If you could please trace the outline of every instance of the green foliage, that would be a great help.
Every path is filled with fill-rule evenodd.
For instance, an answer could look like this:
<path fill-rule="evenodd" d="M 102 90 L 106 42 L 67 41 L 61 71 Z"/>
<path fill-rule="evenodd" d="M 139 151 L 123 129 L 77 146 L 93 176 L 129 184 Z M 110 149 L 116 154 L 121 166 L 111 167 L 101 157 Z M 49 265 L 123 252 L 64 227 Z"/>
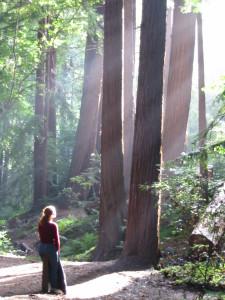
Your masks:
<path fill-rule="evenodd" d="M 212 143 L 214 144 L 223 142 L 225 139 L 224 134 L 224 130 L 225 122 L 224 124 L 225 108 L 225 76 L 223 76 L 218 83 L 214 86 L 211 88 L 217 92 L 217 97 L 214 99 L 212 107 L 216 108 L 216 114 L 213 119 L 209 124 L 208 128 L 205 134 L 211 142 Z"/>
<path fill-rule="evenodd" d="M 81 256 L 86 257 L 87 253 L 95 247 L 96 247 L 98 238 L 96 234 L 92 233 L 87 233 L 82 236 L 81 237 L 74 240 L 71 240 L 65 243 L 61 248 L 61 255 L 64 257 L 73 256 L 73 257 L 76 261 L 77 259 L 83 257 Z"/>
<path fill-rule="evenodd" d="M 60 232 L 64 232 L 68 227 L 73 227 L 74 223 L 75 223 L 75 219 L 73 215 L 69 215 L 67 219 L 63 219 L 58 221 L 57 224 L 58 222 L 58 227 Z"/>
<path fill-rule="evenodd" d="M 185 283 L 187 284 L 198 285 L 209 288 L 225 288 L 225 261 L 222 256 L 217 259 L 208 259 L 205 261 L 194 262 L 190 262 L 181 266 L 172 266 L 165 268 L 160 271 L 165 275 L 173 279 L 176 283 L 180 284 Z"/>
<path fill-rule="evenodd" d="M 11 241 L 8 237 L 7 239 L 6 232 L 4 231 L 0 231 L 0 251 L 1 255 L 3 253 L 8 253 L 13 251 L 13 247 L 11 243 Z"/>
<path fill-rule="evenodd" d="M 189 12 L 199 13 L 201 12 L 201 8 L 202 0 L 184 0 L 184 5 L 185 6 L 181 7 L 181 11 L 185 13 L 191 13 Z"/>
<path fill-rule="evenodd" d="M 201 152 L 195 152 L 197 153 L 184 154 L 179 161 L 171 162 L 166 165 L 162 175 L 162 179 L 160 183 L 155 183 L 152 188 L 146 185 L 140 187 L 144 189 L 154 191 L 158 193 L 162 192 L 163 196 L 162 211 L 162 219 L 172 224 L 175 231 L 181 231 L 185 234 L 192 229 L 205 210 L 206 206 L 216 192 L 220 185 L 219 184 L 225 179 L 223 174 L 224 162 L 222 164 L 214 165 L 213 174 L 210 178 L 205 178 L 200 175 L 199 171 L 199 167 L 201 156 Z M 210 162 L 223 160 L 223 154 L 224 148 L 221 144 L 220 147 L 216 147 L 206 150 L 209 163 Z"/>
<path fill-rule="evenodd" d="M 1 98 L 0 111 L 1 115 L 0 128 L 0 154 L 3 158 L 2 177 L 0 196 L 0 202 L 4 204 L 0 216 L 5 218 L 20 210 L 27 210 L 32 206 L 33 198 L 33 154 L 34 134 L 37 134 L 36 129 L 41 123 L 40 119 L 34 116 L 34 106 L 36 86 L 36 69 L 47 49 L 51 46 L 57 50 L 57 88 L 54 96 L 56 101 L 57 127 L 56 152 L 57 160 L 57 174 L 48 172 L 49 180 L 56 175 L 58 180 L 56 188 L 59 194 L 64 187 L 67 179 L 76 128 L 78 123 L 83 81 L 83 66 L 87 32 L 92 36 L 97 35 L 101 39 L 102 31 L 102 17 L 96 15 L 95 4 L 100 2 L 92 0 L 82 1 L 63 0 L 51 1 L 47 0 L 39 1 L 13 1 L 3 0 L 0 6 L 0 50 L 1 54 L 0 63 L 0 88 Z M 47 17 L 51 15 L 52 25 L 46 24 L 43 30 L 49 33 L 44 36 L 42 45 L 38 44 L 37 35 L 40 21 Z M 49 157 L 54 146 L 54 142 L 49 137 L 48 144 Z M 49 158 L 49 167 L 52 162 Z"/>
<path fill-rule="evenodd" d="M 98 227 L 98 214 L 94 214 L 89 216 L 82 218 L 75 219 L 73 216 L 69 216 L 69 218 L 67 219 L 59 220 L 58 223 L 60 234 L 66 237 L 67 238 L 74 239 L 82 236 L 87 233 L 97 233 Z"/>
<path fill-rule="evenodd" d="M 60 234 L 64 238 L 61 238 L 62 242 L 62 246 L 60 252 L 63 257 L 69 257 L 74 260 L 86 260 L 90 258 L 90 253 L 97 244 L 97 240 L 98 218 L 97 214 L 82 218 L 75 219 L 71 214 L 67 219 L 59 220 L 58 223 Z"/>
<path fill-rule="evenodd" d="M 99 198 L 96 195 L 95 186 L 99 187 L 100 179 L 100 167 L 101 159 L 99 154 L 92 153 L 90 159 L 90 168 L 89 168 L 84 172 L 77 176 L 73 178 L 71 178 L 71 182 L 76 182 L 85 190 L 90 190 L 92 187 L 94 201 L 95 200 Z"/>

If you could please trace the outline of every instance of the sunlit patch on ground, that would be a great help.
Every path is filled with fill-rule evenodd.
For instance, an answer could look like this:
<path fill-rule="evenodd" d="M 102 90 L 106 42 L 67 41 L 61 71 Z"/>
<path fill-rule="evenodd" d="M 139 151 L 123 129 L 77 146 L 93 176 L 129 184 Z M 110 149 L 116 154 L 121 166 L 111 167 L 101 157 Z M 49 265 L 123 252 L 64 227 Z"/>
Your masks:
<path fill-rule="evenodd" d="M 1 268 L 0 271 L 0 277 L 4 277 L 15 276 L 16 273 L 16 277 L 22 275 L 34 274 L 42 271 L 42 265 L 39 263 L 33 263 L 31 264 L 25 264 L 18 266 L 13 266 L 5 268 Z M 0 278 L 2 281 L 3 279 Z"/>
<path fill-rule="evenodd" d="M 68 289 L 67 298 L 70 299 L 74 298 L 87 299 L 105 296 L 110 295 L 117 293 L 128 286 L 137 278 L 143 278 L 149 276 L 149 271 L 142 271 L 138 272 L 124 272 L 114 273 L 102 276 L 86 282 L 72 286 L 69 286 Z"/>

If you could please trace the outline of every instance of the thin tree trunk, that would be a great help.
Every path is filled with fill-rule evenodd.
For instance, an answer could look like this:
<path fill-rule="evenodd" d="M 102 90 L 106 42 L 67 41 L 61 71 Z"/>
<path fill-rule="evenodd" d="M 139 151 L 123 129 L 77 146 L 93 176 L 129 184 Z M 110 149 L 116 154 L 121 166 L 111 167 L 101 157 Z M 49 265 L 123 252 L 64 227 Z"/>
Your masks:
<path fill-rule="evenodd" d="M 9 151 L 8 149 L 4 151 L 4 163 L 3 170 L 2 183 L 4 186 L 5 187 L 6 187 L 8 179 L 9 162 Z"/>
<path fill-rule="evenodd" d="M 134 10 L 134 4 L 133 0 L 124 1 L 124 63 L 124 112 L 124 149 L 124 181 L 125 185 L 126 199 L 128 199 L 129 195 L 130 177 L 131 169 L 132 147 L 133 141 L 134 119 L 134 98 L 133 91 L 134 69 L 134 64 L 135 44 L 134 33 L 135 29 L 134 18 L 135 11 Z"/>
<path fill-rule="evenodd" d="M 166 0 L 143 0 L 143 13 L 141 29 L 140 63 L 139 68 L 138 88 L 133 150 L 129 208 L 128 215 L 127 229 L 124 249 L 122 255 L 124 257 L 135 256 L 149 264 L 156 265 L 158 257 L 158 234 L 159 236 L 157 198 L 152 193 L 140 190 L 139 185 L 148 183 L 150 186 L 153 182 L 157 182 L 159 178 L 158 164 L 160 164 L 161 130 L 162 108 L 163 86 L 163 72 L 165 48 L 166 14 Z"/>
<path fill-rule="evenodd" d="M 202 150 L 204 146 L 205 142 L 205 140 L 203 136 L 205 131 L 207 127 L 206 120 L 206 112 L 205 93 L 202 89 L 205 87 L 204 64 L 203 38 L 202 25 L 202 15 L 199 13 L 197 16 L 198 39 L 198 80 L 199 102 L 199 145 L 201 154 L 200 157 L 200 173 L 203 179 L 203 185 L 202 190 L 203 196 L 208 202 L 208 186 L 207 181 L 208 173 L 207 160 L 207 156 L 206 151 Z"/>
<path fill-rule="evenodd" d="M 116 252 L 116 246 L 118 246 L 121 240 L 120 231 L 125 208 L 125 193 L 123 171 L 122 138 L 122 109 L 121 105 L 122 91 L 122 4 L 123 0 L 106 0 L 105 5 L 104 30 L 104 52 L 103 75 L 103 92 L 102 115 L 101 153 L 101 176 L 100 199 L 99 235 L 98 245 L 96 251 L 96 260 L 107 258 L 107 255 L 114 255 Z"/>
<path fill-rule="evenodd" d="M 53 197 L 57 195 L 56 184 L 57 186 L 57 178 L 56 155 L 56 111 L 55 102 L 56 80 L 56 67 L 57 53 L 55 48 L 52 46 L 47 49 L 46 64 L 46 101 L 48 101 L 49 108 L 48 119 L 48 159 L 47 183 L 47 197 Z M 48 24 L 52 24 L 52 20 L 49 16 L 47 19 Z M 52 26 L 48 29 L 51 31 L 54 30 Z"/>
<path fill-rule="evenodd" d="M 202 18 L 201 14 L 197 14 L 198 34 L 198 78 L 199 98 L 199 130 L 200 136 L 201 137 L 201 133 L 205 131 L 207 126 L 206 123 L 206 109 L 205 96 L 205 92 L 202 90 L 205 86 L 204 65 L 204 58 L 203 43 L 202 22 Z M 205 138 L 200 138 L 200 141 L 199 146 L 202 147 L 204 146 L 204 139 Z"/>
<path fill-rule="evenodd" d="M 43 190 L 44 183 L 43 178 L 43 167 L 44 169 L 43 160 L 43 149 L 45 136 L 44 133 L 44 96 L 45 72 L 43 58 L 43 54 L 36 72 L 36 85 L 35 108 L 35 115 L 37 119 L 37 124 L 35 129 L 34 148 L 34 201 L 33 205 L 38 207 L 38 201 L 43 198 L 45 194 Z M 45 20 L 42 20 L 39 25 L 38 36 L 38 42 L 41 49 L 43 41 L 42 40 L 44 36 L 44 28 Z"/>
<path fill-rule="evenodd" d="M 1 151 L 0 162 L 0 190 L 2 190 L 2 182 L 3 168 L 3 150 Z"/>
<path fill-rule="evenodd" d="M 195 38 L 195 31 L 196 15 L 192 13 L 185 14 L 181 13 L 180 8 L 183 4 L 183 0 L 175 0 L 175 5 L 173 23 L 171 47 L 170 63 L 168 81 L 166 101 L 166 107 L 163 125 L 163 144 L 162 148 L 163 156 L 163 162 L 165 163 L 178 157 L 185 151 L 185 143 L 188 119 L 190 105 L 193 65 Z"/>
<path fill-rule="evenodd" d="M 102 116 L 102 90 L 101 91 L 101 97 L 99 107 L 98 121 L 97 130 L 96 146 L 96 151 L 99 155 L 101 152 L 101 132 Z"/>

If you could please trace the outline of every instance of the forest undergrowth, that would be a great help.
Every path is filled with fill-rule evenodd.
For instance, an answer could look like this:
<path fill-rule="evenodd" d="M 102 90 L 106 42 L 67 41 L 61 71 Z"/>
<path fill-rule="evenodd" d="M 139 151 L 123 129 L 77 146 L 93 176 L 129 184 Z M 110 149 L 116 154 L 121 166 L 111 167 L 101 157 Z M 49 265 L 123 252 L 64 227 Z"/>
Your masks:
<path fill-rule="evenodd" d="M 191 257 L 190 252 L 188 255 L 188 248 L 186 235 L 179 232 L 175 232 L 172 227 L 164 222 L 161 227 L 161 257 L 156 271 L 151 268 L 138 265 L 134 258 L 133 263 L 129 262 L 120 261 L 116 265 L 115 260 L 93 263 L 91 253 L 97 242 L 97 215 L 95 210 L 92 215 L 87 215 L 83 208 L 77 208 L 74 210 L 59 210 L 57 221 L 59 226 L 62 244 L 60 256 L 64 264 L 69 282 L 81 283 L 82 279 L 77 279 L 78 274 L 72 276 L 72 270 L 78 270 L 79 276 L 88 282 L 93 279 L 94 274 L 99 273 L 99 279 L 107 274 L 115 273 L 119 277 L 115 280 L 118 282 L 121 272 L 126 280 L 133 283 L 127 286 L 121 283 L 121 290 L 115 296 L 109 295 L 97 299 L 138 299 L 147 297 L 152 294 L 153 299 L 159 299 L 159 291 L 163 286 L 170 290 L 172 299 L 215 299 L 225 299 L 224 268 L 224 263 L 215 260 L 215 256 L 203 260 Z M 8 228 L 5 224 L 1 224 L 2 233 L 0 246 L 1 254 L 13 253 L 12 262 L 15 261 L 15 273 L 17 265 L 31 260 L 34 265 L 38 264 L 40 269 L 40 260 L 37 252 L 38 238 L 37 231 L 38 215 L 33 216 L 25 214 L 17 217 L 8 222 Z M 9 295 L 9 292 L 4 289 L 5 293 L 4 296 L 10 296 L 10 299 L 19 299 L 13 294 Z M 162 290 L 161 299 L 168 299 Z M 31 293 L 38 293 L 38 287 L 35 283 L 36 290 Z M 38 299 L 51 299 L 51 295 L 47 295 L 48 298 L 35 298 Z M 0 264 L 2 270 L 4 267 L 0 258 Z M 61 299 L 73 299 L 68 296 Z M 18 294 L 27 293 L 20 290 Z M 15 231 L 15 221 L 18 224 Z M 125 272 L 135 272 L 131 274 Z M 16 284 L 18 279 L 14 279 Z M 74 299 L 84 299 L 75 297 Z M 202 274 L 206 274 L 205 278 Z M 73 294 L 71 286 L 71 293 Z"/>

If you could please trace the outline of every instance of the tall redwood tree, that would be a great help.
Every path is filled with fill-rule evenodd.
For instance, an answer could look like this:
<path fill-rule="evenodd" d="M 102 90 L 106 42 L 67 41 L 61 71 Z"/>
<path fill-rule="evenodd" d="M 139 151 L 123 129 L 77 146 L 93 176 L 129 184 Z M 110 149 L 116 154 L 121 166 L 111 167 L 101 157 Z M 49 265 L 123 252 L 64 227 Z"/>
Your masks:
<path fill-rule="evenodd" d="M 143 0 L 143 10 L 141 30 L 140 61 L 139 69 L 138 88 L 133 150 L 129 208 L 126 237 L 123 253 L 123 257 L 135 256 L 155 266 L 158 258 L 158 209 L 156 206 L 158 199 L 154 195 L 147 191 L 142 191 L 138 185 L 148 182 L 150 185 L 154 182 L 158 181 L 159 176 L 158 165 L 160 161 L 161 133 L 162 106 L 163 86 L 163 74 L 165 47 L 166 17 L 166 0 Z"/>
<path fill-rule="evenodd" d="M 183 0 L 175 0 L 172 35 L 170 61 L 166 100 L 166 106 L 163 127 L 163 144 L 162 148 L 163 156 L 163 160 L 165 163 L 171 160 L 173 160 L 180 156 L 183 151 L 185 151 L 185 143 L 191 96 L 193 65 L 194 56 L 195 34 L 196 15 L 192 13 L 182 13 L 181 8 L 183 5 Z"/>
<path fill-rule="evenodd" d="M 123 171 L 122 136 L 122 109 L 121 105 L 122 91 L 122 4 L 123 0 L 106 0 L 105 4 L 104 25 L 104 47 L 103 70 L 103 92 L 102 115 L 101 153 L 101 176 L 100 199 L 99 234 L 98 244 L 96 250 L 96 260 L 102 259 L 109 254 L 114 254 L 120 241 L 120 229 L 124 212 L 125 202 L 125 193 Z"/>
<path fill-rule="evenodd" d="M 99 46 L 97 38 L 94 38 L 88 35 L 86 45 L 84 69 L 84 76 L 83 91 L 80 114 L 80 117 L 76 134 L 72 157 L 68 179 L 67 186 L 72 188 L 75 193 L 81 192 L 81 188 L 79 184 L 75 182 L 71 182 L 71 178 L 79 175 L 87 169 L 90 165 L 90 160 L 91 154 L 95 152 L 96 148 L 97 131 L 99 111 L 102 84 L 102 80 L 103 58 L 98 48 Z"/>
<path fill-rule="evenodd" d="M 123 110 L 124 118 L 124 126 L 123 130 L 124 134 L 124 177 L 126 196 L 126 200 L 129 196 L 130 177 L 131 169 L 132 147 L 133 141 L 134 119 L 134 113 L 135 107 L 134 103 L 133 86 L 134 75 L 135 45 L 135 1 L 129 0 L 124 2 L 124 57 L 123 55 L 124 61 L 124 89 L 123 87 L 124 95 L 124 112 Z"/>

